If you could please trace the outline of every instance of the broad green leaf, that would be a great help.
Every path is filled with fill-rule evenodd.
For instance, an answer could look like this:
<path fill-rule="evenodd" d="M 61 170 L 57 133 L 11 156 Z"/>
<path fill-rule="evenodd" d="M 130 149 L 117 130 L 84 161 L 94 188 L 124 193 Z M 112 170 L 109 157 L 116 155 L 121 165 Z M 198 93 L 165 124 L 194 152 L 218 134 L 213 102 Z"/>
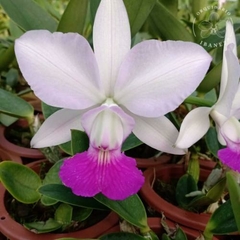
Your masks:
<path fill-rule="evenodd" d="M 155 31 L 162 39 L 167 40 L 173 40 L 194 41 L 193 37 L 183 24 L 162 4 L 159 2 L 157 2 L 151 12 L 150 17 L 150 23 L 152 24 Z"/>
<path fill-rule="evenodd" d="M 24 223 L 24 227 L 25 227 L 35 233 L 45 233 L 52 232 L 62 227 L 62 224 L 59 223 L 53 219 L 50 218 L 50 219 L 45 222 L 41 221 L 38 222 Z"/>
<path fill-rule="evenodd" d="M 137 0 L 139 1 L 133 0 L 124 0 L 124 3 L 128 14 L 131 30 L 131 36 L 133 37 L 140 29 L 143 25 L 150 13 L 156 2 L 156 0 Z"/>
<path fill-rule="evenodd" d="M 101 0 L 91 0 L 90 2 L 90 6 L 91 20 L 93 24 L 94 22 L 95 16 L 99 5 Z"/>
<path fill-rule="evenodd" d="M 18 117 L 27 118 L 30 120 L 32 120 L 34 115 L 34 110 L 32 106 L 27 102 L 21 98 L 9 92 L 2 89 L 0 89 L 0 113 L 3 113 L 14 117 Z"/>
<path fill-rule="evenodd" d="M 171 240 L 171 239 L 165 232 L 162 236 L 161 240 Z"/>
<path fill-rule="evenodd" d="M 228 190 L 230 195 L 230 199 L 234 215 L 235 219 L 238 229 L 239 233 L 240 231 L 240 206 L 240 187 L 237 179 L 238 177 L 237 175 L 236 177 L 233 175 L 237 173 L 235 173 L 230 171 L 226 173 L 227 183 Z"/>
<path fill-rule="evenodd" d="M 56 31 L 57 25 L 57 21 L 53 18 L 43 9 L 36 3 L 32 0 L 0 0 L 0 4 L 1 4 L 4 10 L 13 21 L 23 29 L 26 31 L 30 30 L 39 29 L 46 29 L 52 32 Z"/>
<path fill-rule="evenodd" d="M 122 150 L 123 152 L 129 150 L 142 144 L 141 140 L 140 140 L 132 133 L 131 133 L 124 142 L 122 146 Z"/>
<path fill-rule="evenodd" d="M 4 124 L 3 125 L 8 127 L 9 126 L 18 120 L 18 118 L 10 116 L 6 114 L 0 113 L 0 123 Z"/>
<path fill-rule="evenodd" d="M 58 26 L 58 31 L 66 33 L 67 32 L 76 32 L 82 35 L 83 33 L 85 23 L 87 14 L 89 0 L 70 0 L 66 9 L 62 16 Z"/>
<path fill-rule="evenodd" d="M 176 188 L 176 199 L 178 203 L 179 206 L 186 209 L 191 201 L 193 199 L 190 197 L 185 197 L 187 196 L 185 195 L 198 190 L 198 188 L 197 184 L 194 179 L 190 174 L 184 174 L 178 181 Z"/>
<path fill-rule="evenodd" d="M 67 204 L 60 204 L 56 210 L 54 216 L 54 220 L 58 222 L 59 223 L 64 226 L 65 225 L 67 225 L 71 223 L 72 219 L 73 209 L 74 208 Z"/>
<path fill-rule="evenodd" d="M 61 109 L 61 108 L 54 107 L 47 104 L 43 102 L 41 102 L 41 106 L 44 117 L 46 119 L 50 116 L 57 111 Z"/>
<path fill-rule="evenodd" d="M 74 206 L 90 208 L 104 210 L 108 209 L 103 205 L 101 204 L 93 198 L 84 197 L 76 196 L 76 195 L 72 193 L 71 189 L 66 187 L 66 186 L 59 184 L 49 184 L 43 186 L 38 189 L 39 193 L 40 193 L 46 196 L 64 203 L 70 204 Z"/>
<path fill-rule="evenodd" d="M 208 131 L 205 136 L 206 145 L 207 145 L 209 151 L 217 158 L 218 158 L 217 151 L 218 153 L 218 150 L 222 148 L 221 144 L 218 141 L 217 133 L 215 128 L 214 127 L 210 127 Z"/>
<path fill-rule="evenodd" d="M 85 220 L 90 216 L 93 211 L 93 209 L 87 208 L 75 208 L 73 212 L 73 217 L 71 218 L 75 221 L 77 221 L 81 222 Z"/>
<path fill-rule="evenodd" d="M 19 201 L 28 204 L 37 202 L 40 198 L 40 196 L 41 196 L 37 190 L 41 185 L 41 180 L 37 173 L 36 173 L 31 169 L 23 165 L 10 161 L 4 161 L 0 163 L 0 181 L 12 196 Z"/>
<path fill-rule="evenodd" d="M 200 172 L 200 168 L 198 156 L 197 154 L 191 154 L 189 162 L 188 167 L 187 173 L 191 175 L 195 181 L 197 185 L 199 178 Z"/>
<path fill-rule="evenodd" d="M 212 234 L 217 235 L 222 235 L 235 232 L 238 231 L 238 230 L 234 216 L 234 215 L 230 200 L 229 200 L 223 204 L 218 208 L 215 211 L 211 216 L 204 231 L 204 236 L 211 236 Z"/>
<path fill-rule="evenodd" d="M 72 154 L 75 155 L 76 153 L 80 153 L 86 151 L 88 149 L 89 145 L 89 140 L 87 134 L 85 132 L 77 130 L 71 130 L 71 144 Z"/>
<path fill-rule="evenodd" d="M 213 67 L 207 74 L 200 84 L 197 89 L 198 92 L 206 93 L 208 92 L 218 85 L 221 79 L 222 63 L 221 61 L 220 63 Z"/>
<path fill-rule="evenodd" d="M 6 70 L 9 65 L 11 64 L 15 57 L 14 52 L 14 45 L 12 45 L 14 44 L 10 45 L 7 49 L 2 52 L 4 53 L 1 53 L 0 58 L 0 71 Z"/>
<path fill-rule="evenodd" d="M 46 11 L 52 16 L 57 19 L 59 20 L 61 17 L 61 13 L 60 15 L 59 11 L 57 11 L 52 3 L 48 0 L 33 0 L 36 2 Z M 63 2 L 62 4 L 64 4 Z"/>
<path fill-rule="evenodd" d="M 178 1 L 174 0 L 160 0 L 160 2 L 173 14 L 176 18 L 178 15 Z"/>
<path fill-rule="evenodd" d="M 69 141 L 67 142 L 59 145 L 59 146 L 63 151 L 69 155 L 73 155 L 72 148 L 72 146 L 71 141 Z"/>
<path fill-rule="evenodd" d="M 105 235 L 101 237 L 100 236 L 100 240 L 146 240 L 146 238 L 142 237 L 142 236 L 131 233 L 121 232 L 123 233 L 113 233 Z"/>
<path fill-rule="evenodd" d="M 226 178 L 224 178 L 226 177 L 222 178 L 207 192 L 206 196 L 210 198 L 214 202 L 218 201 L 222 195 L 225 189 L 226 185 Z"/>
<path fill-rule="evenodd" d="M 108 198 L 101 194 L 97 194 L 94 198 L 98 201 L 114 211 L 120 216 L 128 222 L 137 227 L 140 228 L 140 231 L 144 231 L 146 232 L 150 230 L 147 223 L 147 218 L 145 208 L 141 200 L 140 199 L 137 194 L 133 195 L 122 201 L 116 201 L 108 199 Z"/>
<path fill-rule="evenodd" d="M 173 239 L 178 240 L 188 240 L 186 235 L 180 227 L 178 227 L 175 234 L 175 238 Z"/>
<path fill-rule="evenodd" d="M 43 181 L 42 185 L 55 184 L 61 184 L 61 179 L 60 181 L 59 174 L 60 166 L 62 165 L 63 161 L 64 160 L 59 160 L 61 161 L 56 162 L 49 170 L 46 175 Z M 44 195 L 42 195 L 41 198 L 41 202 L 45 205 L 47 206 L 52 205 L 58 202 L 56 199 L 53 199 L 48 197 Z"/>

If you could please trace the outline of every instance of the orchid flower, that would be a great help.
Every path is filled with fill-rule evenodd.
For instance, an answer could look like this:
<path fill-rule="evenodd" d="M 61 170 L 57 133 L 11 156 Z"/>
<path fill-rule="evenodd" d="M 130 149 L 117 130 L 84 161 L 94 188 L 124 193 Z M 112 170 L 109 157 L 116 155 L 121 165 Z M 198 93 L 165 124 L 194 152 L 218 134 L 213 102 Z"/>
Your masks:
<path fill-rule="evenodd" d="M 228 145 L 232 150 L 237 149 L 234 147 L 239 140 L 240 135 L 233 135 L 233 129 L 238 129 L 237 123 L 237 119 L 233 120 L 235 118 L 234 115 L 238 115 L 240 109 L 239 104 L 240 100 L 239 83 L 240 70 L 237 56 L 236 45 L 236 40 L 234 31 L 231 21 L 226 21 L 226 30 L 223 54 L 223 61 L 220 91 L 218 101 L 211 107 L 200 107 L 193 110 L 187 115 L 182 123 L 177 141 L 176 142 L 175 146 L 179 148 L 187 148 L 199 140 L 206 133 L 210 126 L 209 115 L 215 121 L 218 134 L 218 140 L 223 145 Z M 222 160 L 221 154 L 220 159 Z"/>
<path fill-rule="evenodd" d="M 97 11 L 93 31 L 93 39 L 94 53 L 85 38 L 76 33 L 53 33 L 43 30 L 36 30 L 27 32 L 16 41 L 15 48 L 16 56 L 23 75 L 37 96 L 43 101 L 50 105 L 63 108 L 52 115 L 45 121 L 31 142 L 33 147 L 38 148 L 57 145 L 69 141 L 71 137 L 70 129 L 85 130 L 90 140 L 90 145 L 88 151 L 76 155 L 64 161 L 59 174 L 63 184 L 71 188 L 74 194 L 87 197 L 91 197 L 101 192 L 110 199 L 121 200 L 138 192 L 144 181 L 141 171 L 137 169 L 135 160 L 125 155 L 120 151 L 123 142 L 131 132 L 148 145 L 163 151 L 176 154 L 184 154 L 184 150 L 172 147 L 179 132 L 164 115 L 178 107 L 181 102 L 194 91 L 204 77 L 211 61 L 210 56 L 200 45 L 178 41 L 169 41 L 163 42 L 156 40 L 145 41 L 136 45 L 130 50 L 131 43 L 129 22 L 126 10 L 122 0 L 102 0 Z"/>

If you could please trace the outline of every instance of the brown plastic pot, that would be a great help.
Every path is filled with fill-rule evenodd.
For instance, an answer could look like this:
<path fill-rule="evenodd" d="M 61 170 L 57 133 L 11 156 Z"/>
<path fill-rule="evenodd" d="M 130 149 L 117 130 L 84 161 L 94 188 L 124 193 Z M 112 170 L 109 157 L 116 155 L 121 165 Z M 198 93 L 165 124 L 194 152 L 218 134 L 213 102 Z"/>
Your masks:
<path fill-rule="evenodd" d="M 0 162 L 2 161 L 9 160 L 22 164 L 22 160 L 19 156 L 12 153 L 6 151 L 0 148 Z"/>
<path fill-rule="evenodd" d="M 3 126 L 0 126 L 0 148 L 1 148 L 8 152 L 21 157 L 24 158 L 36 159 L 40 159 L 44 158 L 44 156 L 41 152 L 40 150 L 36 149 L 27 148 L 16 145 L 13 143 L 12 143 L 6 139 L 5 134 L 7 130 L 7 128 Z"/>
<path fill-rule="evenodd" d="M 5 204 L 7 200 L 8 195 L 9 195 L 1 183 L 0 185 L 0 231 L 4 235 L 11 240 L 40 240 L 44 239 L 49 240 L 55 240 L 61 238 L 97 238 L 106 233 L 110 229 L 118 224 L 119 219 L 118 215 L 114 212 L 110 212 L 103 220 L 92 226 L 85 229 L 69 233 L 54 233 L 36 234 L 30 231 L 25 228 L 19 223 L 14 220 L 9 214 L 6 208 Z M 35 172 L 39 172 L 41 164 L 47 160 L 39 160 L 28 164 Z"/>
<path fill-rule="evenodd" d="M 154 167 L 164 164 L 169 163 L 172 158 L 172 156 L 168 154 L 165 154 L 157 157 L 145 158 L 135 158 L 137 163 L 138 168 L 145 169 L 150 167 Z"/>
<path fill-rule="evenodd" d="M 140 195 L 146 202 L 150 206 L 158 212 L 161 213 L 163 212 L 166 218 L 180 225 L 200 231 L 204 231 L 206 225 L 210 217 L 210 214 L 201 213 L 199 214 L 187 211 L 176 206 L 168 202 L 156 193 L 152 187 L 152 182 L 158 178 L 168 183 L 172 179 L 176 179 L 182 176 L 185 172 L 183 165 L 169 164 L 167 165 L 163 165 L 155 168 L 151 168 L 147 169 L 144 173 L 145 178 L 145 182 L 143 186 L 140 191 Z M 207 178 L 211 171 L 206 169 L 201 169 L 200 174 L 200 180 L 203 181 Z"/>
<path fill-rule="evenodd" d="M 160 240 L 161 238 L 163 233 L 165 233 L 165 231 L 161 223 L 161 218 L 157 217 L 150 217 L 146 220 L 148 221 L 148 225 L 153 232 L 156 233 L 159 238 Z M 199 231 L 185 227 L 186 226 L 180 226 L 178 223 L 178 227 L 179 227 L 183 230 L 186 235 L 188 240 L 195 240 L 199 237 L 201 233 Z M 173 222 L 169 220 L 165 220 L 166 223 L 170 230 L 173 231 L 176 229 L 176 224 Z M 107 233 L 115 233 L 120 232 L 120 228 L 119 225 L 117 225 L 110 229 L 109 229 Z M 214 236 L 213 239 L 213 240 L 217 240 L 222 239 Z"/>

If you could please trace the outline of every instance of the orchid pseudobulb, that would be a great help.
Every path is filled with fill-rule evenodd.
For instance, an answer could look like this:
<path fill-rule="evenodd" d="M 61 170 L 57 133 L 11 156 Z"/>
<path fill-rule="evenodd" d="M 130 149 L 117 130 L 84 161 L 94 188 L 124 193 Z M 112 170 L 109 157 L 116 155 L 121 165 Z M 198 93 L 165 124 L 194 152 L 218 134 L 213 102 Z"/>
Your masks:
<path fill-rule="evenodd" d="M 90 145 L 87 152 L 80 153 L 64 161 L 59 172 L 62 183 L 71 188 L 76 195 L 91 197 L 101 192 L 109 198 L 116 200 L 122 200 L 133 194 L 137 193 L 144 181 L 141 171 L 137 169 L 135 160 L 121 152 L 122 143 L 132 131 L 141 140 L 152 147 L 167 152 L 177 154 L 184 154 L 184 150 L 172 147 L 178 133 L 176 128 L 164 115 L 178 107 L 181 102 L 194 91 L 204 77 L 211 61 L 209 54 L 201 47 L 193 43 L 169 41 L 163 42 L 155 40 L 145 41 L 136 45 L 130 50 L 131 41 L 129 24 L 126 10 L 122 0 L 102 0 L 96 14 L 93 31 L 94 53 L 87 40 L 75 33 L 51 33 L 44 30 L 30 31 L 26 33 L 16 41 L 15 50 L 18 62 L 23 75 L 37 96 L 43 101 L 50 105 L 62 108 L 47 119 L 32 140 L 32 146 L 38 148 L 57 145 L 69 141 L 71 137 L 70 129 L 85 130 L 90 140 Z"/>

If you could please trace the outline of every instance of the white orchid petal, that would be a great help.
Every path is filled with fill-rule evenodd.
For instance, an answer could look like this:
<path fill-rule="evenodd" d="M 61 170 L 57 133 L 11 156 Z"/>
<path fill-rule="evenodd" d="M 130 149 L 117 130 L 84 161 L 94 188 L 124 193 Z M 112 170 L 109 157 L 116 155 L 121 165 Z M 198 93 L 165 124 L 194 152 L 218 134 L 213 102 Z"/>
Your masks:
<path fill-rule="evenodd" d="M 210 126 L 209 113 L 210 115 L 211 108 L 205 107 L 200 107 L 193 110 L 187 114 L 182 123 L 181 126 L 180 130 L 179 135 L 175 144 L 176 147 L 181 148 L 188 148 L 191 146 L 204 136 L 204 135 L 208 130 Z"/>
<path fill-rule="evenodd" d="M 97 60 L 100 72 L 101 79 L 103 82 L 106 93 L 106 95 L 111 95 L 114 84 L 116 80 L 120 65 L 123 59 L 127 53 L 130 49 L 131 41 L 130 32 L 130 28 L 127 13 L 124 4 L 122 0 L 101 0 L 99 7 L 96 14 L 93 30 L 93 42 L 95 55 Z"/>
<path fill-rule="evenodd" d="M 98 69 L 95 57 L 86 39 L 75 33 L 70 33 L 64 34 L 59 32 L 53 33 L 53 34 L 45 30 L 34 30 L 26 33 L 16 41 L 15 47 L 15 51 L 18 62 L 23 75 L 37 96 L 49 105 L 65 108 L 74 109 L 83 109 L 94 105 L 103 100 L 103 91 L 101 90 L 101 86 Z"/>
<path fill-rule="evenodd" d="M 236 93 L 234 99 L 232 103 L 232 106 L 230 114 L 231 116 L 235 116 L 238 119 L 240 119 L 240 84 L 238 84 L 237 92 Z M 240 75 L 240 66 L 239 68 L 239 77 Z"/>
<path fill-rule="evenodd" d="M 228 144 L 230 143 L 228 142 L 239 143 L 240 141 L 240 123 L 235 117 L 231 117 L 222 125 L 220 129 L 221 133 Z"/>
<path fill-rule="evenodd" d="M 133 133 L 142 141 L 148 145 L 154 148 L 164 152 L 181 155 L 186 153 L 185 152 L 186 150 L 173 147 L 178 135 L 178 132 L 174 125 L 171 122 L 171 121 L 164 116 L 157 118 L 148 118 L 140 117 L 133 115 L 135 122 L 135 126 L 133 130 Z"/>
<path fill-rule="evenodd" d="M 85 113 L 82 117 L 81 121 L 84 128 L 90 139 L 91 145 L 96 148 L 101 148 L 111 150 L 119 148 L 120 149 L 123 142 L 126 138 L 131 132 L 134 126 L 134 122 L 133 118 L 128 115 L 120 108 L 116 105 L 110 105 L 112 106 L 105 105 L 93 109 Z"/>
<path fill-rule="evenodd" d="M 232 105 L 238 88 L 240 73 L 240 68 L 239 64 L 238 59 L 234 53 L 233 49 L 234 45 L 230 44 L 225 52 L 225 56 L 228 74 L 227 75 L 227 84 L 225 87 L 224 92 L 221 93 L 221 96 L 216 104 L 215 103 L 214 109 L 222 114 L 227 117 L 229 117 L 231 112 Z"/>
<path fill-rule="evenodd" d="M 211 61 L 210 55 L 200 46 L 196 44 L 177 41 L 169 41 L 163 42 L 155 40 L 148 40 L 134 46 L 124 60 L 123 64 L 121 66 L 118 78 L 115 87 L 114 98 L 118 103 L 123 105 L 129 110 L 135 114 L 146 117 L 159 117 L 177 108 L 184 100 L 188 96 L 195 90 L 203 78 L 208 68 Z"/>
<path fill-rule="evenodd" d="M 223 55 L 222 66 L 221 80 L 220 89 L 219 99 L 221 99 L 221 98 L 224 93 L 229 80 L 230 80 L 228 77 L 228 73 L 230 69 L 229 67 L 228 69 L 227 61 L 225 53 L 227 49 L 230 44 L 233 44 L 233 52 L 235 56 L 237 56 L 236 43 L 236 39 L 234 29 L 232 24 L 230 20 L 226 21 L 226 29 L 224 43 Z"/>
<path fill-rule="evenodd" d="M 75 129 L 83 131 L 83 129 L 81 125 L 81 115 L 85 112 L 83 111 L 75 110 L 61 109 L 46 119 L 38 131 L 34 136 L 31 141 L 31 146 L 35 148 L 41 148 L 45 147 L 58 145 L 66 142 L 70 140 L 71 138 L 71 129 Z"/>

